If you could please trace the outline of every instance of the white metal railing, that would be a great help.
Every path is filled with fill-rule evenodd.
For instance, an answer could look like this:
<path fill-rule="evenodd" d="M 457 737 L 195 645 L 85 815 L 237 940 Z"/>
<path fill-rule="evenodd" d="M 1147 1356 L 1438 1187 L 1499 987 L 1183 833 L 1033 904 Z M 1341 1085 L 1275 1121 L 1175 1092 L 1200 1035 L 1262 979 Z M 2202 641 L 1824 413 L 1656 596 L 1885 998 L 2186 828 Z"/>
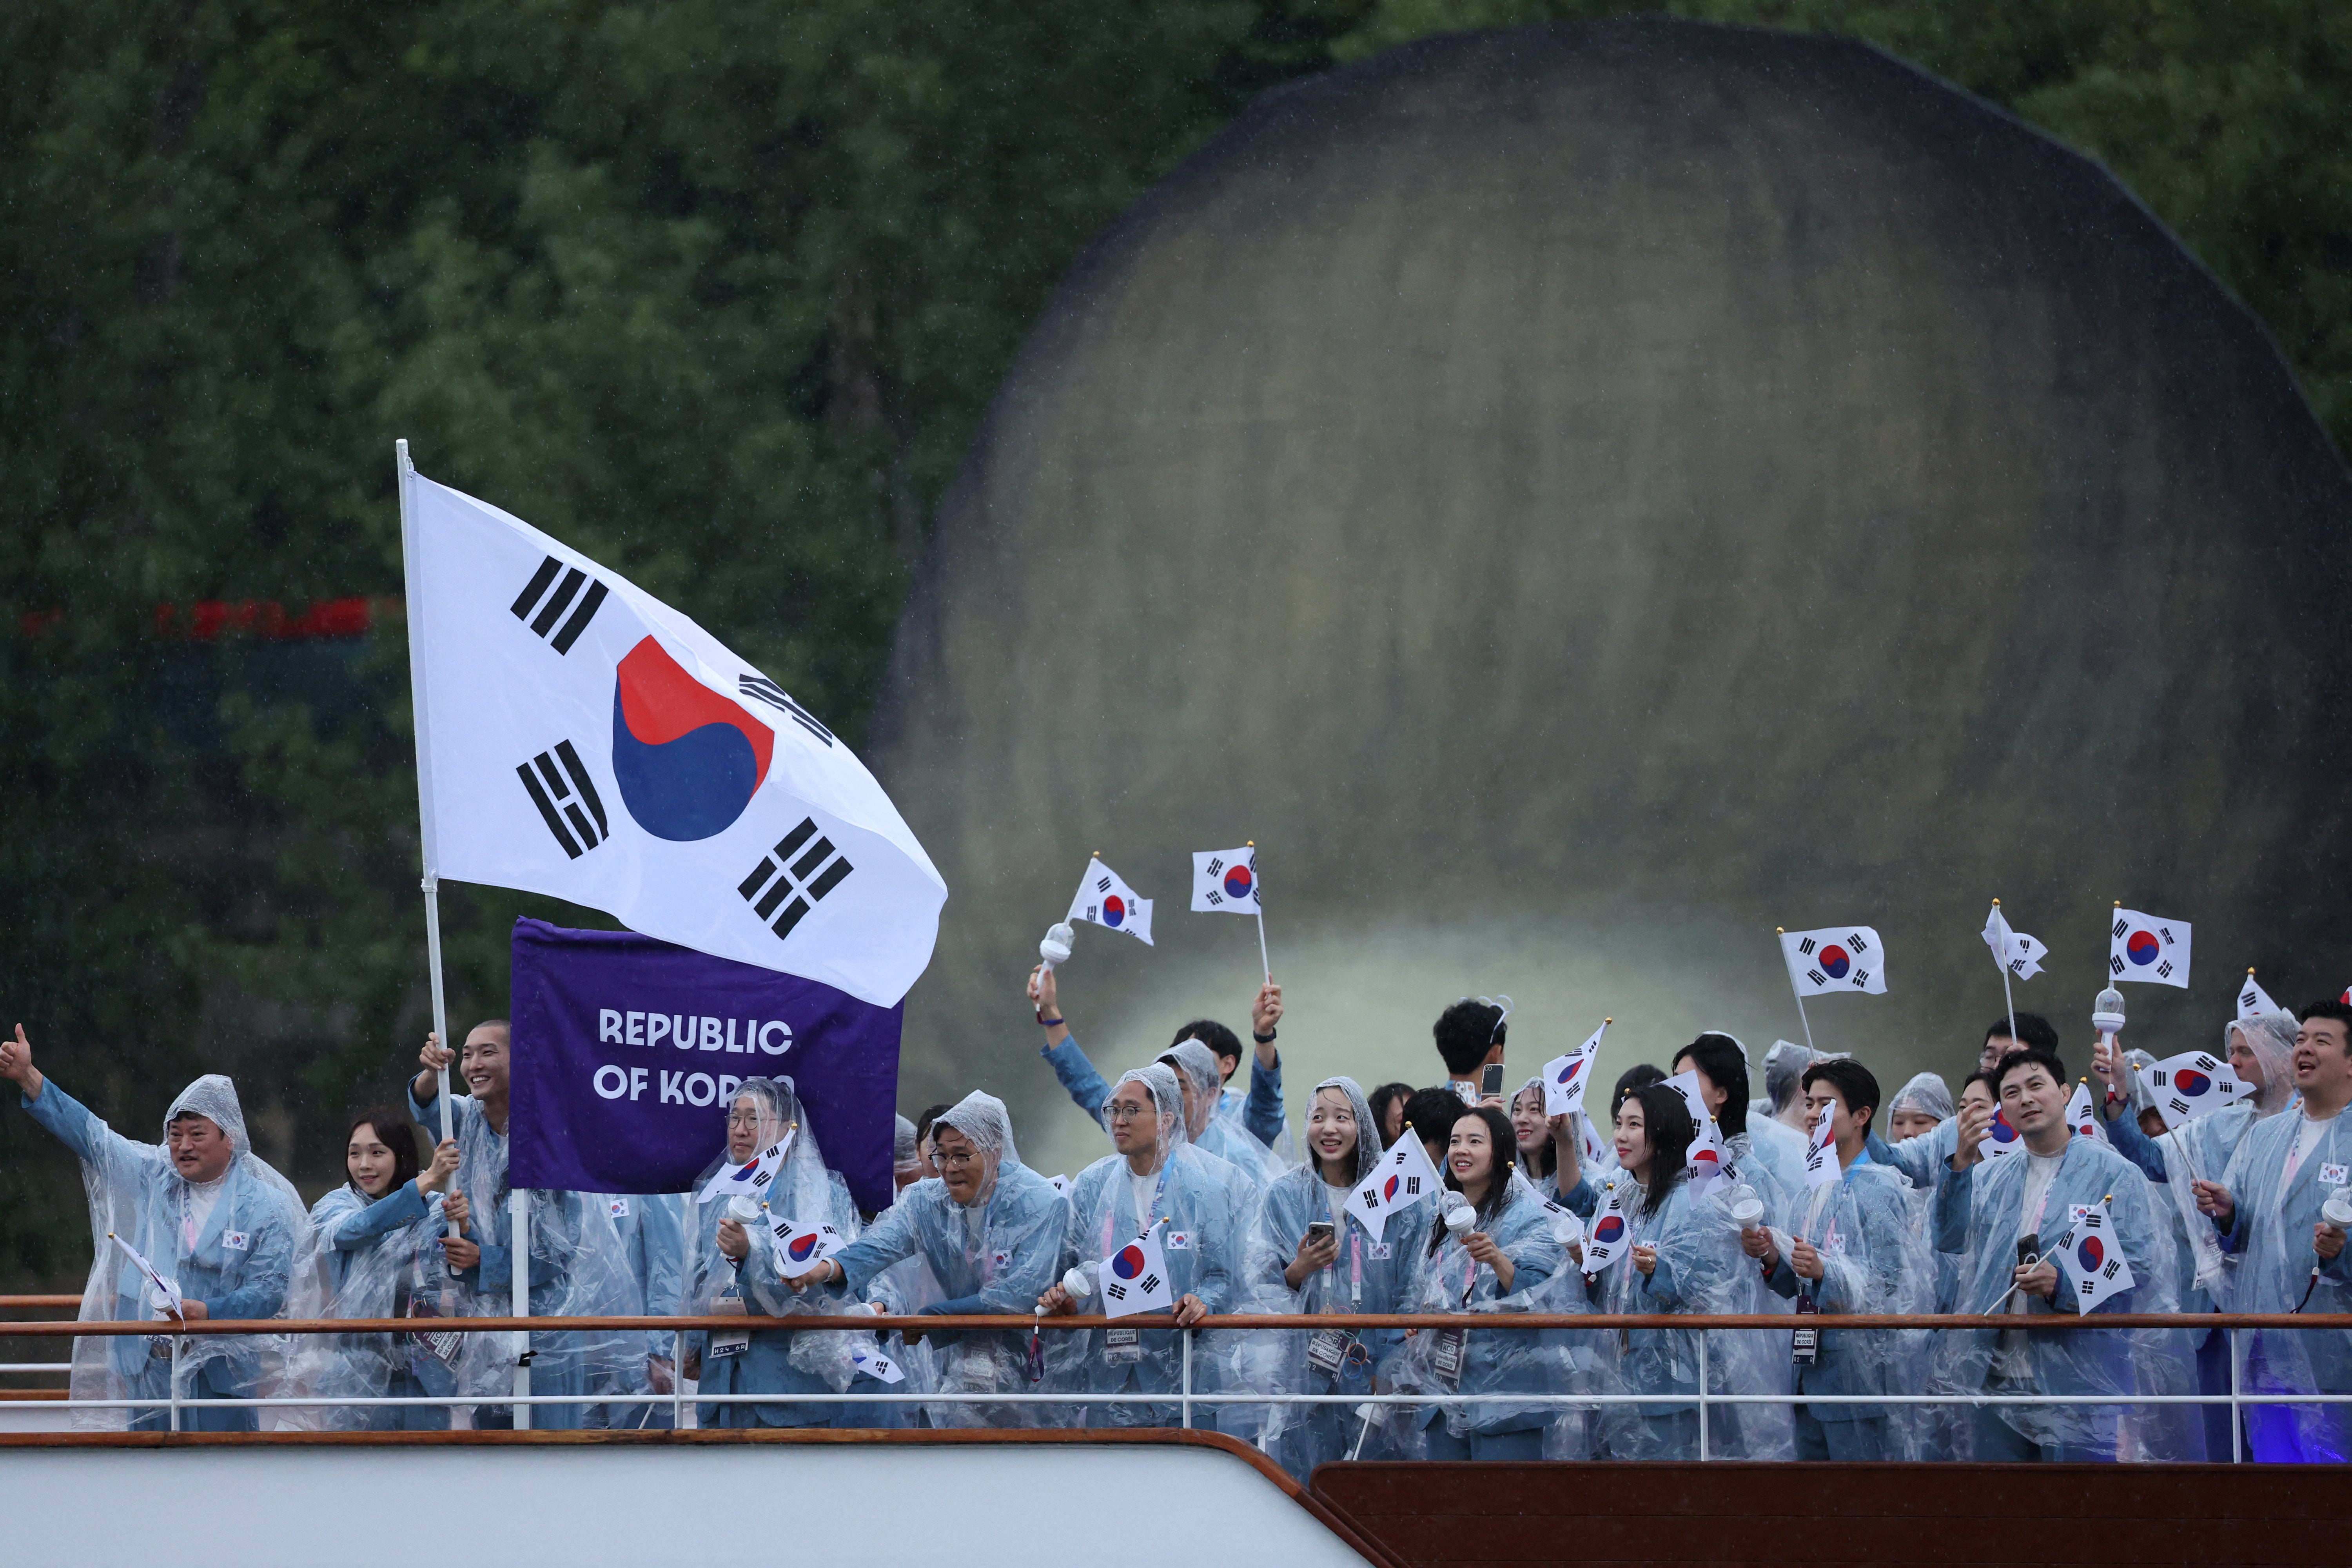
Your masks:
<path fill-rule="evenodd" d="M 2249 1405 L 2352 1405 L 2352 1394 L 2245 1391 L 2233 1342 L 2227 1394 L 1913 1394 L 1716 1393 L 1709 1388 L 1709 1335 L 1719 1332 L 1788 1332 L 1790 1315 L 1464 1314 L 1251 1314 L 1210 1317 L 1187 1329 L 1129 1318 L 1124 1325 L 1181 1335 L 1178 1386 L 1165 1390 L 996 1392 L 972 1390 L 858 1393 L 757 1392 L 728 1394 L 685 1391 L 686 1336 L 694 1331 L 997 1332 L 1021 1335 L 1090 1331 L 1109 1321 L 1097 1317 L 937 1316 L 641 1317 L 201 1321 L 174 1325 L 170 1342 L 169 1391 L 163 1397 L 10 1400 L 9 1407 L 47 1410 L 164 1410 L 174 1433 L 192 1409 L 510 1408 L 516 1429 L 528 1429 L 530 1411 L 541 1406 L 650 1408 L 667 1404 L 675 1428 L 686 1429 L 688 1405 L 1174 1405 L 1182 1429 L 1193 1427 L 1195 1405 L 1441 1405 L 1504 1404 L 1568 1409 L 1667 1405 L 1696 1406 L 1699 1459 L 1712 1458 L 1714 1408 L 1754 1405 L 1842 1405 L 1962 1407 L 2010 1405 L 2230 1406 L 2233 1462 L 2243 1461 L 2242 1411 Z M 1255 1390 L 1212 1391 L 1194 1387 L 1194 1343 L 1200 1332 L 1372 1328 L 1433 1329 L 1447 1327 L 1510 1331 L 1639 1330 L 1691 1331 L 1697 1350 L 1696 1387 L 1637 1393 L 1507 1391 L 1489 1394 L 1417 1392 L 1309 1394 Z M 672 1387 L 668 1393 L 603 1390 L 554 1395 L 530 1393 L 528 1352 L 519 1360 L 513 1394 L 334 1396 L 320 1394 L 195 1398 L 180 1394 L 184 1345 L 192 1337 L 414 1334 L 423 1321 L 436 1333 L 644 1331 L 667 1328 L 672 1334 Z M 2087 1332 L 2159 1329 L 2338 1332 L 2352 1331 L 2352 1315 L 2177 1314 L 2036 1315 L 1990 1321 L 1980 1315 L 1823 1316 L 1815 1321 L 1825 1334 L 1892 1331 L 1980 1331 L 1989 1329 Z M 153 1334 L 152 1322 L 0 1321 L 0 1337 L 113 1337 Z M 0 1363 L 0 1373 L 56 1374 L 70 1371 L 69 1363 Z"/>

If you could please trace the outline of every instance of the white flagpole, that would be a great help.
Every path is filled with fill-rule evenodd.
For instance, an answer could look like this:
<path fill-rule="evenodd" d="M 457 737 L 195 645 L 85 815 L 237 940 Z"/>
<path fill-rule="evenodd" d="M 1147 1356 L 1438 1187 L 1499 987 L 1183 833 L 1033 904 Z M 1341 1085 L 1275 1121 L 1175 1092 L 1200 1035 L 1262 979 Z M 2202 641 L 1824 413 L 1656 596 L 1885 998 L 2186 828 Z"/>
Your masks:
<path fill-rule="evenodd" d="M 1819 1054 L 1811 1035 L 1809 1019 L 1806 1016 L 1801 991 L 1798 988 L 1793 970 L 1789 968 L 1787 950 L 1783 947 L 1782 951 L 1784 969 L 1788 973 L 1792 992 L 1800 1015 L 1808 1049 Z M 1776 928 L 1776 937 L 1785 934 L 1785 928 Z"/>
<path fill-rule="evenodd" d="M 2003 935 L 2002 951 L 1994 955 L 2003 976 L 2005 1006 L 2009 1024 L 2009 1035 L 2013 1047 L 2018 1044 L 2014 1023 L 2014 1011 L 2011 973 L 2006 950 L 2009 936 L 2012 934 L 2004 915 L 2001 920 L 2001 929 Z M 1995 910 L 2000 908 L 2000 900 L 1997 898 L 1992 900 Z"/>
<path fill-rule="evenodd" d="M 437 850 L 426 726 L 425 719 L 425 686 L 422 648 L 418 562 L 410 492 L 415 472 L 405 438 L 395 441 L 395 470 L 402 526 L 406 626 L 412 678 L 412 715 L 416 755 L 422 867 L 421 888 L 425 902 L 431 1008 L 435 1036 L 444 1049 L 450 1049 L 437 904 Z M 440 1137 L 444 1142 L 454 1136 L 449 1069 L 445 1064 L 437 1072 Z M 458 1228 L 452 1223 L 446 1234 L 456 1237 Z"/>
<path fill-rule="evenodd" d="M 1255 887 L 1256 925 L 1261 946 L 1262 969 L 1264 973 L 1265 984 L 1271 984 L 1271 973 L 1264 929 L 1263 915 L 1263 892 L 1262 875 L 1256 868 L 1254 854 L 1252 868 Z M 1246 841 L 1246 847 L 1255 849 L 1255 841 Z"/>

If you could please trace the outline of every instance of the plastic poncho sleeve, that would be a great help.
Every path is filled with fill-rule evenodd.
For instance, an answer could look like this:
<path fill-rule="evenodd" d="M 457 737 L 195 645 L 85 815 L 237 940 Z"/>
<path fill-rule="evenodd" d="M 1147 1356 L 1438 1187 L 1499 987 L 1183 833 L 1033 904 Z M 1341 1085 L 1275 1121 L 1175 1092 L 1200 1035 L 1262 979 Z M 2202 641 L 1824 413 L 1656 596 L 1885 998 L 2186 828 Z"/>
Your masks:
<path fill-rule="evenodd" d="M 843 1268 L 843 1279 L 838 1282 L 846 1295 L 862 1299 L 868 1284 L 892 1266 L 922 1251 L 921 1239 L 912 1204 L 902 1199 L 877 1219 L 856 1241 L 834 1255 L 834 1261 Z"/>
<path fill-rule="evenodd" d="M 1079 1046 L 1073 1032 L 1056 1045 L 1041 1047 L 1041 1054 L 1051 1065 L 1059 1082 L 1076 1105 L 1090 1117 L 1099 1121 L 1102 1108 L 1110 1097 L 1111 1086 L 1104 1079 Z"/>
<path fill-rule="evenodd" d="M 1242 1115 L 1245 1129 L 1270 1150 L 1280 1141 L 1284 1125 L 1281 1067 L 1278 1055 L 1271 1068 L 1253 1060 L 1249 1092 Z"/>
<path fill-rule="evenodd" d="M 165 1165 L 164 1152 L 158 1145 L 143 1144 L 114 1131 L 52 1079 L 47 1079 L 38 1100 L 20 1099 L 20 1103 L 40 1126 L 48 1131 L 83 1161 L 100 1169 L 110 1184 L 122 1179 L 136 1180 L 139 1172 Z"/>
<path fill-rule="evenodd" d="M 1927 1131 L 1890 1145 L 1874 1130 L 1866 1137 L 1865 1151 L 1874 1163 L 1891 1167 L 1919 1189 L 1938 1186 L 1941 1172 L 1948 1169 L 1948 1162 L 1957 1150 L 1958 1117 L 1947 1119 Z"/>
<path fill-rule="evenodd" d="M 413 1179 L 384 1198 L 344 1213 L 322 1227 L 317 1227 L 320 1242 L 338 1250 L 351 1250 L 402 1226 L 427 1218 L 431 1209 Z"/>
<path fill-rule="evenodd" d="M 1977 1163 L 1955 1172 L 1947 1167 L 1936 1188 L 1930 1216 L 1934 1248 L 1941 1253 L 1964 1254 L 1969 1250 L 1969 1233 L 1973 1206 L 1973 1178 L 1985 1163 L 1980 1159 Z"/>
<path fill-rule="evenodd" d="M 2137 1167 L 2152 1184 L 2169 1184 L 2168 1173 L 2162 1152 L 2139 1127 L 2134 1113 L 2127 1108 L 2123 1114 L 2102 1123 L 2111 1146 Z"/>

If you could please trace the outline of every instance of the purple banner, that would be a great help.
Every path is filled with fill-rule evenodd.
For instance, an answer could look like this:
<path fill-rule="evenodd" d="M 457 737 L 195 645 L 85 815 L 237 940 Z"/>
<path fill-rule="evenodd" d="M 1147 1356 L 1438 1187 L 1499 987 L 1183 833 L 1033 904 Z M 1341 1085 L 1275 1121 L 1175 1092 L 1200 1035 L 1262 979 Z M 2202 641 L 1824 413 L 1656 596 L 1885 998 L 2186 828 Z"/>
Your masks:
<path fill-rule="evenodd" d="M 871 1211 L 891 1204 L 895 1103 L 903 1005 L 878 1009 L 823 984 L 688 950 L 635 933 L 572 930 L 518 919 L 512 939 L 511 1182 L 518 1187 L 632 1194 L 683 1192 L 724 1150 L 727 1105 L 739 1082 L 752 1077 L 791 1076 L 827 1163 L 843 1175 L 858 1207 Z"/>

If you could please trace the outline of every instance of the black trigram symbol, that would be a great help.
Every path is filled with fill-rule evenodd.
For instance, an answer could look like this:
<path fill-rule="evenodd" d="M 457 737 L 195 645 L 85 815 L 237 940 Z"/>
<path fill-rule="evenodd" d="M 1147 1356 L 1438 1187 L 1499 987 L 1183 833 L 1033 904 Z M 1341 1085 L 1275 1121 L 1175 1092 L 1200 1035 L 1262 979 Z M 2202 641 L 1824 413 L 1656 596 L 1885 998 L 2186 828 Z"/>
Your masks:
<path fill-rule="evenodd" d="M 609 837 L 608 817 L 589 773 L 572 742 L 567 740 L 517 768 L 517 773 L 555 838 L 571 858 L 576 859 Z"/>
<path fill-rule="evenodd" d="M 2168 1108 L 2176 1117 L 2186 1115 L 2191 1108 L 2187 1100 L 2175 1094 L 2168 1102 Z"/>
<path fill-rule="evenodd" d="M 829 748 L 835 744 L 835 735 L 777 684 L 761 676 L 747 674 L 739 677 L 739 690 L 743 695 L 779 709 Z"/>
<path fill-rule="evenodd" d="M 1418 1195 L 1421 1188 L 1422 1179 L 1419 1175 L 1413 1175 L 1407 1178 L 1404 1189 L 1408 1196 Z"/>
<path fill-rule="evenodd" d="M 1139 1283 L 1139 1287 L 1147 1295 L 1157 1292 L 1160 1288 L 1161 1282 L 1157 1273 L 1148 1274 Z"/>
<path fill-rule="evenodd" d="M 1364 1205 L 1369 1208 L 1378 1207 L 1380 1201 L 1378 1187 L 1366 1187 L 1360 1194 Z"/>
<path fill-rule="evenodd" d="M 1808 978 L 1816 985 L 1822 985 L 1827 984 L 1826 976 L 1817 970 L 1807 970 Z"/>
<path fill-rule="evenodd" d="M 2159 965 L 2157 971 L 2158 975 L 2162 978 L 2168 978 L 2173 972 L 2173 964 L 2168 960 Z"/>
<path fill-rule="evenodd" d="M 1128 1293 L 1127 1287 L 1114 1282 L 1105 1286 L 1105 1293 L 1115 1300 L 1124 1301 Z"/>
<path fill-rule="evenodd" d="M 1798 952 L 1802 955 L 1811 956 L 1815 950 L 1817 944 L 1812 938 L 1807 937 L 1801 940 L 1798 947 Z"/>
<path fill-rule="evenodd" d="M 779 938 L 787 938 L 811 908 L 851 874 L 853 867 L 817 829 L 813 818 L 804 817 L 755 868 L 739 886 L 739 891 L 761 921 L 769 923 Z"/>
<path fill-rule="evenodd" d="M 2118 975 L 2124 973 L 2125 965 L 2123 959 L 2111 953 L 2110 962 L 2110 969 L 2113 973 Z"/>
<path fill-rule="evenodd" d="M 1869 943 L 1858 932 L 1846 937 L 1846 946 L 1857 955 L 1869 951 Z"/>
<path fill-rule="evenodd" d="M 564 568 L 555 556 L 548 555 L 510 607 L 512 614 L 561 654 L 567 654 L 594 616 L 609 590 L 578 568 Z M 563 574 L 560 583 L 556 581 L 560 569 Z"/>
<path fill-rule="evenodd" d="M 1851 980 L 1852 985 L 1857 989 L 1866 989 L 1869 971 L 1858 969 L 1853 972 Z"/>
<path fill-rule="evenodd" d="M 2120 917 L 2115 920 L 2111 929 L 2111 937 L 2119 940 L 2124 936 L 2128 929 L 2128 922 Z"/>

